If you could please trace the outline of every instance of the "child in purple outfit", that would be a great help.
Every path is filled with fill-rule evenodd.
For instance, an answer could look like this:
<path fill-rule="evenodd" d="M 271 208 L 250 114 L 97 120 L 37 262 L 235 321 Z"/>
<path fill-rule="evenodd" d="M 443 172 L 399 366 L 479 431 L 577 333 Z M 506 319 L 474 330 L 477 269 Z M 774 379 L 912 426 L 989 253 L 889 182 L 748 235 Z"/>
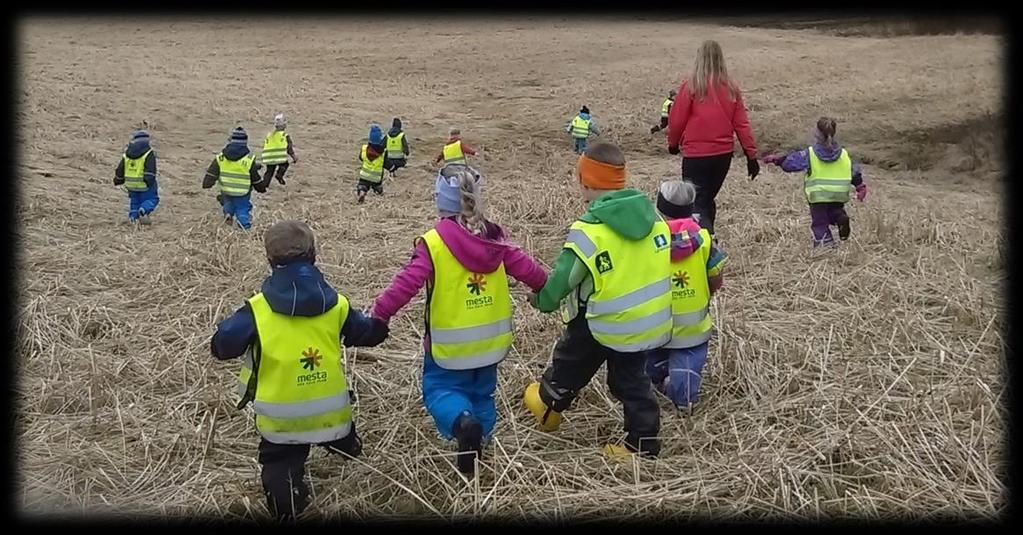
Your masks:
<path fill-rule="evenodd" d="M 422 386 L 423 401 L 442 437 L 458 441 L 458 469 L 472 475 L 476 459 L 481 453 L 483 439 L 491 434 L 496 422 L 495 392 L 497 384 L 497 366 L 510 349 L 512 341 L 512 306 L 506 275 L 521 281 L 537 293 L 546 283 L 547 274 L 533 258 L 506 239 L 502 228 L 486 219 L 483 212 L 479 173 L 463 164 L 448 164 L 439 171 L 435 187 L 439 220 L 434 227 L 416 239 L 412 258 L 374 302 L 371 315 L 386 322 L 412 299 L 425 284 L 427 289 Z"/>
<path fill-rule="evenodd" d="M 835 139 L 837 124 L 833 118 L 821 117 L 818 121 L 814 132 L 815 142 L 813 146 L 784 155 L 776 154 L 763 158 L 765 163 L 778 165 L 786 172 L 805 172 L 804 189 L 810 208 L 811 226 L 815 246 L 835 246 L 830 226 L 838 226 L 839 238 L 844 241 L 851 233 L 850 220 L 843 206 L 849 199 L 850 186 L 855 188 L 857 201 L 864 202 L 867 191 L 859 166 L 852 162 L 847 152 Z"/>

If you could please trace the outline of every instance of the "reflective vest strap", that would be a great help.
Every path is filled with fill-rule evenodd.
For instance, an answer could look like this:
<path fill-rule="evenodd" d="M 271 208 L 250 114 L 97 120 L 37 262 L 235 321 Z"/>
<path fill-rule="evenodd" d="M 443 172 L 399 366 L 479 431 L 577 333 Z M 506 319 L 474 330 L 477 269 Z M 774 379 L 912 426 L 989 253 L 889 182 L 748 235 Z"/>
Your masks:
<path fill-rule="evenodd" d="M 576 116 L 572 122 L 572 135 L 577 138 L 583 138 L 588 137 L 589 133 L 590 120 L 585 120 L 578 116 Z"/>
<path fill-rule="evenodd" d="M 617 313 L 635 307 L 639 306 L 664 294 L 670 292 L 670 278 L 665 278 L 660 280 L 622 296 L 605 301 L 594 301 L 592 298 L 587 304 L 588 313 L 596 315 L 601 315 Z"/>
<path fill-rule="evenodd" d="M 709 328 L 707 331 L 693 335 L 680 337 L 678 336 L 672 336 L 671 340 L 663 346 L 665 347 L 670 348 L 689 348 L 697 346 L 710 340 L 712 333 Z"/>
<path fill-rule="evenodd" d="M 475 369 L 497 363 L 504 359 L 509 351 L 510 347 L 478 353 L 470 356 L 461 356 L 454 358 L 438 359 L 434 357 L 435 361 L 439 367 L 450 370 L 460 370 Z"/>
<path fill-rule="evenodd" d="M 343 438 L 349 434 L 351 429 L 351 422 L 350 420 L 341 424 L 327 428 L 318 430 L 297 432 L 286 432 L 259 430 L 260 435 L 270 442 L 277 444 L 313 444 L 329 442 Z"/>
<path fill-rule="evenodd" d="M 679 314 L 673 314 L 673 326 L 676 327 L 690 326 L 699 324 L 709 313 L 709 307 L 705 307 L 697 311 Z"/>
<path fill-rule="evenodd" d="M 383 163 L 384 158 L 382 155 L 371 161 L 368 157 L 368 144 L 364 144 L 361 151 L 362 163 L 359 173 L 360 178 L 372 182 L 382 182 L 384 170 Z"/>
<path fill-rule="evenodd" d="M 630 321 L 614 322 L 595 320 L 588 320 L 590 331 L 613 335 L 618 334 L 627 334 L 640 332 L 657 327 L 672 317 L 671 312 L 671 307 L 669 306 L 663 309 L 646 316 Z"/>
<path fill-rule="evenodd" d="M 308 401 L 296 402 L 270 402 L 259 400 L 254 401 L 253 406 L 255 413 L 275 418 L 296 418 L 321 414 L 344 409 L 350 405 L 349 395 L 347 390 L 336 395 Z"/>
<path fill-rule="evenodd" d="M 487 324 L 471 327 L 446 329 L 432 328 L 430 332 L 432 342 L 446 344 L 461 343 L 478 341 L 488 339 L 508 333 L 512 332 L 512 323 L 510 318 L 506 318 Z"/>
<path fill-rule="evenodd" d="M 596 252 L 596 246 L 590 237 L 583 231 L 579 229 L 571 229 L 568 234 L 566 242 L 575 245 L 586 258 L 592 257 Z"/>

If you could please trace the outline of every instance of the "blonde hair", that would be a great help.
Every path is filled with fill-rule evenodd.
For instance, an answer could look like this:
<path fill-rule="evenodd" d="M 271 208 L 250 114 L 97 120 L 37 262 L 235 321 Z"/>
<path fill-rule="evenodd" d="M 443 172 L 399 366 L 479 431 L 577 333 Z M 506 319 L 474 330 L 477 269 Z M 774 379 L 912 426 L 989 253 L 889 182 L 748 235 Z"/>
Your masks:
<path fill-rule="evenodd" d="M 739 89 L 729 76 L 727 70 L 722 50 L 719 44 L 713 40 L 707 40 L 702 43 L 698 49 L 694 69 L 688 80 L 689 89 L 697 99 L 702 101 L 706 97 L 710 84 L 725 84 L 728 90 L 730 98 L 736 99 L 739 93 Z"/>
<path fill-rule="evenodd" d="M 460 168 L 449 174 L 451 178 L 457 179 L 459 188 L 461 210 L 457 215 L 455 220 L 473 234 L 482 237 L 486 235 L 486 221 L 484 213 L 483 199 L 478 174 L 471 168 L 467 166 L 458 166 Z"/>
<path fill-rule="evenodd" d="M 696 188 L 691 182 L 683 180 L 670 180 L 660 183 L 659 191 L 666 201 L 674 205 L 681 206 L 687 206 L 694 203 L 696 195 Z"/>

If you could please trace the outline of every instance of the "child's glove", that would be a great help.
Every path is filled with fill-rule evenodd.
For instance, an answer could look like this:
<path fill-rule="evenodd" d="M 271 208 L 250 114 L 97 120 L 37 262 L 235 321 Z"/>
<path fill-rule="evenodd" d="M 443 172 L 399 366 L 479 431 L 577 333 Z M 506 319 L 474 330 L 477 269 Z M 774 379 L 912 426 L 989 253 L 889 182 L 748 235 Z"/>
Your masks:
<path fill-rule="evenodd" d="M 781 165 L 785 158 L 785 155 L 781 153 L 771 154 L 763 157 L 762 160 L 765 164 Z"/>
<path fill-rule="evenodd" d="M 858 202 L 863 202 L 867 194 L 867 188 L 865 183 L 861 183 L 861 184 L 855 187 L 856 193 L 856 198 Z"/>
<path fill-rule="evenodd" d="M 218 203 L 222 206 L 224 205 L 224 201 L 222 196 L 223 195 L 219 193 L 216 195 L 216 199 Z"/>

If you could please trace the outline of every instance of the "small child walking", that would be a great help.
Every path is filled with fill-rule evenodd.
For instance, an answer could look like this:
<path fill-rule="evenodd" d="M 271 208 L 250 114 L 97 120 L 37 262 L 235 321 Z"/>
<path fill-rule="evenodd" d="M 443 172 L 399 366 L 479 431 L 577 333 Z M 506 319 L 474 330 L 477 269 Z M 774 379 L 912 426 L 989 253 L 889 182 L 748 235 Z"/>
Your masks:
<path fill-rule="evenodd" d="M 131 140 L 127 146 L 115 170 L 115 176 L 113 182 L 115 186 L 124 185 L 128 192 L 129 204 L 128 218 L 131 223 L 139 222 L 143 224 L 150 224 L 149 215 L 154 212 L 159 203 L 156 154 L 150 146 L 150 136 L 146 130 L 139 129 L 134 131 Z"/>
<path fill-rule="evenodd" d="M 279 113 L 273 118 L 274 130 L 268 133 L 265 139 L 261 159 L 266 168 L 264 180 L 268 188 L 272 176 L 282 185 L 286 184 L 284 176 L 289 167 L 288 159 L 290 155 L 293 164 L 298 162 L 295 154 L 291 136 L 285 132 L 287 125 L 287 118 L 284 113 Z"/>
<path fill-rule="evenodd" d="M 225 216 L 225 223 L 230 224 L 235 220 L 239 227 L 247 230 L 251 228 L 251 194 L 252 188 L 261 193 L 266 191 L 268 180 L 264 180 L 259 173 L 260 164 L 255 162 L 247 144 L 248 136 L 242 127 L 238 126 L 232 132 L 226 146 L 215 157 L 205 173 L 202 184 L 202 189 L 208 189 L 217 184 L 219 191 L 217 198 Z"/>
<path fill-rule="evenodd" d="M 650 129 L 651 134 L 655 133 L 660 130 L 667 128 L 671 108 L 677 95 L 677 91 L 673 89 L 669 91 L 668 96 L 661 106 L 660 115 L 660 125 L 655 125 Z"/>
<path fill-rule="evenodd" d="M 410 151 L 405 132 L 402 131 L 402 123 L 400 119 L 396 117 L 392 119 L 392 125 L 386 136 L 386 146 L 384 167 L 393 177 L 398 169 L 407 165 L 407 161 Z"/>
<path fill-rule="evenodd" d="M 592 117 L 587 106 L 584 105 L 575 117 L 571 119 L 566 127 L 566 132 L 570 134 L 574 139 L 575 145 L 574 149 L 576 154 L 583 154 L 587 147 L 587 140 L 590 135 L 601 135 L 596 121 Z"/>
<path fill-rule="evenodd" d="M 461 139 L 460 129 L 453 128 L 449 130 L 449 137 L 442 149 L 435 159 L 435 163 L 443 162 L 443 165 L 455 164 L 468 165 L 466 155 L 470 155 L 474 156 L 478 153 Z"/>
<path fill-rule="evenodd" d="M 389 330 L 384 322 L 366 317 L 328 283 L 316 266 L 315 238 L 311 229 L 301 221 L 281 221 L 271 226 L 264 236 L 265 252 L 273 273 L 262 282 L 261 291 L 219 324 L 210 344 L 211 354 L 220 361 L 245 356 L 238 380 L 239 410 L 251 402 L 255 413 L 255 426 L 260 436 L 258 452 L 263 490 L 271 513 L 282 519 L 294 517 L 303 511 L 309 503 L 309 489 L 304 480 L 305 464 L 311 445 L 319 445 L 334 454 L 343 453 L 355 458 L 363 449 L 353 421 L 352 400 L 343 363 L 343 346 L 376 346 L 386 338 Z"/>
<path fill-rule="evenodd" d="M 822 117 L 818 120 L 814 133 L 814 144 L 806 149 L 794 151 L 786 155 L 780 154 L 771 155 L 764 158 L 765 163 L 778 165 L 786 172 L 805 172 L 804 190 L 809 206 L 814 247 L 831 247 L 836 245 L 830 227 L 837 226 L 840 240 L 847 240 L 851 233 L 850 219 L 843 206 L 850 200 L 850 189 L 854 188 L 858 202 L 863 202 L 868 191 L 859 166 L 852 161 L 846 149 L 842 147 L 836 139 L 837 123 L 832 117 Z"/>
<path fill-rule="evenodd" d="M 385 155 L 385 146 L 384 135 L 380 126 L 376 123 L 372 123 L 369 130 L 368 141 L 362 145 L 359 154 L 360 168 L 358 172 L 358 182 L 356 188 L 357 202 L 360 204 L 364 202 L 366 195 L 371 188 L 378 195 L 383 195 L 382 183 L 383 179 Z"/>
<path fill-rule="evenodd" d="M 511 276 L 537 291 L 546 283 L 546 274 L 534 259 L 508 240 L 503 229 L 485 218 L 479 173 L 473 169 L 459 164 L 449 164 L 439 171 L 435 186 L 437 210 L 440 218 L 433 228 L 416 239 L 411 259 L 373 303 L 372 316 L 386 322 L 412 299 L 425 284 L 427 289 L 423 346 L 422 392 L 424 405 L 433 418 L 439 433 L 446 439 L 457 440 L 459 472 L 474 474 L 476 458 L 482 455 L 482 442 L 492 434 L 497 416 L 494 396 L 497 385 L 497 366 L 512 347 L 512 304 L 507 277 Z"/>
<path fill-rule="evenodd" d="M 727 255 L 712 243 L 709 232 L 692 218 L 696 192 L 692 182 L 671 180 L 661 183 L 657 196 L 656 207 L 665 220 L 671 232 L 671 283 L 673 326 L 671 340 L 662 347 L 648 352 L 646 358 L 646 373 L 656 389 L 669 397 L 678 409 L 688 408 L 697 403 L 703 368 L 707 359 L 712 329 L 712 321 L 709 310 L 711 296 L 721 287 L 723 280 L 722 270 Z"/>

